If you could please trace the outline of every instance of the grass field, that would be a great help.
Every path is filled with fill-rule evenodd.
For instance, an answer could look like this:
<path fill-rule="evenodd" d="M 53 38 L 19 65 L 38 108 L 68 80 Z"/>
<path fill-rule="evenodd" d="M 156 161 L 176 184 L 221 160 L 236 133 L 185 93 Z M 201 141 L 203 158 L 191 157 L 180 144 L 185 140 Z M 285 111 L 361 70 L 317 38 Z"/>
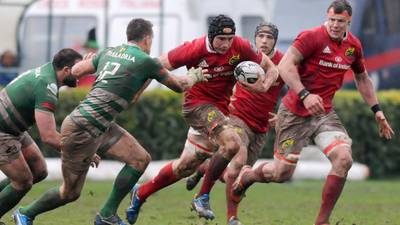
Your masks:
<path fill-rule="evenodd" d="M 242 222 L 247 225 L 312 225 L 319 206 L 320 194 L 322 187 L 322 182 L 312 181 L 303 181 L 284 184 L 259 184 L 252 187 L 243 201 L 240 210 L 240 217 Z M 365 182 L 348 182 L 332 216 L 332 225 L 400 225 L 400 181 L 369 181 Z M 221 225 L 225 224 L 225 203 L 224 188 L 222 184 L 217 184 L 212 195 L 211 205 L 218 217 L 210 223 L 198 218 L 189 209 L 190 201 L 194 192 L 187 192 L 182 181 L 181 182 L 150 197 L 143 207 L 137 225 Z M 111 182 L 95 182 L 89 181 L 84 188 L 81 198 L 76 202 L 54 211 L 49 212 L 36 218 L 35 225 L 86 225 L 93 224 L 93 218 L 105 199 L 111 187 Z M 27 203 L 39 197 L 45 190 L 58 184 L 60 182 L 45 182 L 35 186 L 32 190 L 22 201 L 22 205 Z M 13 224 L 10 212 L 2 218 L 7 225 Z M 127 198 L 120 208 L 119 214 L 125 218 L 124 211 L 128 203 Z"/>

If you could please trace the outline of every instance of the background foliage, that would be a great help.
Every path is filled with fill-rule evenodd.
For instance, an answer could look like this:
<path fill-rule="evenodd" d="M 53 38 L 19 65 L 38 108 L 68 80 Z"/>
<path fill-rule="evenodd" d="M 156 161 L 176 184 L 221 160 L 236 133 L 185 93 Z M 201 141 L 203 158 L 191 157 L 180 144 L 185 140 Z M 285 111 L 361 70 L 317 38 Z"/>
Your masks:
<path fill-rule="evenodd" d="M 362 99 L 358 92 L 354 91 L 342 91 L 337 93 L 334 103 L 335 108 L 348 132 L 353 140 L 353 154 L 355 161 L 367 164 L 370 167 L 373 177 L 378 178 L 390 176 L 395 176 L 400 174 L 400 142 L 399 137 L 400 129 L 400 91 L 391 91 L 381 92 L 378 94 L 381 106 L 396 133 L 394 139 L 390 141 L 386 141 L 378 136 L 378 128 L 373 115 L 366 103 Z M 173 92 L 168 90 L 154 90 L 145 93 L 136 105 L 132 106 L 121 114 L 117 119 L 118 123 L 137 138 L 140 143 L 150 152 L 154 160 L 175 158 L 179 156 L 184 144 L 188 128 L 183 119 L 181 113 L 181 109 L 182 95 Z M 73 110 L 76 105 L 83 99 L 88 90 L 86 89 L 70 89 L 60 93 L 60 102 L 56 116 L 57 123 L 60 125 L 64 117 Z M 274 132 L 270 132 L 268 136 L 268 141 L 263 151 L 262 157 L 272 157 L 273 149 Z M 30 132 L 35 139 L 42 148 L 46 156 L 57 156 L 57 154 L 46 146 L 41 145 L 36 129 L 34 127 Z"/>

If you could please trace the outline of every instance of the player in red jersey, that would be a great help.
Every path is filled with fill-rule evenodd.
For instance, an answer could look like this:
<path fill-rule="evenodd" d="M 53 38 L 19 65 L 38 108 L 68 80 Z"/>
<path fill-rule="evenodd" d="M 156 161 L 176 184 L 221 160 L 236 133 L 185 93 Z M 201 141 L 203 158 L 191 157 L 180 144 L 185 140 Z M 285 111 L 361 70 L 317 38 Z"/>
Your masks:
<path fill-rule="evenodd" d="M 213 18 L 209 26 L 208 35 L 183 44 L 172 50 L 166 55 L 161 56 L 160 60 L 167 69 L 174 69 L 182 66 L 191 67 L 201 67 L 207 70 L 212 77 L 206 82 L 199 83 L 193 86 L 191 90 L 185 93 L 183 109 L 183 115 L 190 127 L 184 149 L 180 158 L 162 168 L 157 176 L 152 180 L 133 190 L 132 202 L 127 211 L 128 222 L 132 224 L 136 222 L 140 207 L 149 195 L 179 180 L 192 174 L 200 164 L 217 150 L 216 155 L 210 163 L 210 167 L 215 170 L 215 177 L 204 178 L 209 183 L 218 178 L 240 147 L 240 138 L 232 126 L 228 124 L 227 116 L 229 112 L 228 107 L 232 90 L 236 80 L 233 75 L 233 71 L 236 65 L 242 61 L 253 61 L 259 63 L 267 72 L 267 76 L 261 75 L 255 84 L 243 83 L 244 87 L 260 92 L 266 92 L 278 77 L 278 72 L 270 59 L 265 55 L 252 49 L 248 41 L 239 37 L 235 36 L 235 25 L 232 19 L 222 14 Z M 200 196 L 204 207 L 201 215 L 210 219 L 214 217 L 211 210 L 208 210 L 208 196 Z"/>
<path fill-rule="evenodd" d="M 342 191 L 348 171 L 352 166 L 351 145 L 351 140 L 332 107 L 332 100 L 335 93 L 341 86 L 344 74 L 349 70 L 353 70 L 357 87 L 362 96 L 375 114 L 375 118 L 379 126 L 380 135 L 387 139 L 391 139 L 393 132 L 380 107 L 370 79 L 364 65 L 364 60 L 360 41 L 348 31 L 352 13 L 352 6 L 345 0 L 334 0 L 328 8 L 327 13 L 327 22 L 323 25 L 300 33 L 279 64 L 280 75 L 291 90 L 284 96 L 283 101 L 278 111 L 278 118 L 276 130 L 277 134 L 275 142 L 275 159 L 273 163 L 266 163 L 253 170 L 244 166 L 234 184 L 234 193 L 240 196 L 253 182 L 282 182 L 287 180 L 292 176 L 302 148 L 312 142 L 317 145 L 330 160 L 332 167 L 326 180 L 322 193 L 322 201 L 319 213 L 315 221 L 315 225 L 329 225 L 329 218 L 334 206 Z"/>
<path fill-rule="evenodd" d="M 281 90 L 284 84 L 282 79 L 278 78 L 272 87 L 265 93 L 253 93 L 247 90 L 240 85 L 236 85 L 236 89 L 231 99 L 230 108 L 230 123 L 240 135 L 244 148 L 236 155 L 220 178 L 220 180 L 226 183 L 227 207 L 227 217 L 229 225 L 237 225 L 241 224 L 237 217 L 238 206 L 240 198 L 236 198 L 231 195 L 232 184 L 238 175 L 243 165 L 254 165 L 260 154 L 265 144 L 267 133 L 269 129 L 269 121 L 274 122 L 274 116 L 273 112 L 275 107 Z M 265 54 L 270 57 L 273 62 L 276 66 L 284 55 L 274 48 L 278 39 L 278 28 L 273 23 L 260 23 L 255 30 L 255 46 Z M 187 189 L 192 190 L 206 172 L 209 173 L 208 160 L 199 166 L 195 174 L 187 179 Z"/>

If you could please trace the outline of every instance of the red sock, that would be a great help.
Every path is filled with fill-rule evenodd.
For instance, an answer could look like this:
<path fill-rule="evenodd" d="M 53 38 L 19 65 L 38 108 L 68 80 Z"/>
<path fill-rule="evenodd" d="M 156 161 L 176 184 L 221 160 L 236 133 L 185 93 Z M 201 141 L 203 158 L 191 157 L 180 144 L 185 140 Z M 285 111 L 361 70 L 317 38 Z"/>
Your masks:
<path fill-rule="evenodd" d="M 199 195 L 208 194 L 209 194 L 216 181 L 221 175 L 227 166 L 229 162 L 229 160 L 224 158 L 221 154 L 216 153 L 211 159 L 209 165 L 209 166 L 205 174 L 202 185 L 200 190 Z"/>
<path fill-rule="evenodd" d="M 232 185 L 235 180 L 234 178 L 227 176 L 226 181 L 226 192 L 227 210 L 227 220 L 228 220 L 232 217 L 237 217 L 238 210 L 240 199 L 234 198 L 236 197 L 232 195 Z"/>
<path fill-rule="evenodd" d="M 219 178 L 220 182 L 225 183 L 226 183 L 225 177 L 224 177 L 226 173 L 226 168 L 222 173 Z"/>
<path fill-rule="evenodd" d="M 198 173 L 204 175 L 206 172 L 208 168 L 209 164 L 209 160 L 204 161 L 202 164 L 201 163 L 198 167 L 197 170 Z"/>
<path fill-rule="evenodd" d="M 315 225 L 318 225 L 325 224 L 329 223 L 329 218 L 332 211 L 343 189 L 346 180 L 345 178 L 334 175 L 328 175 L 328 176 L 325 183 L 322 194 L 322 201 L 319 214 L 316 220 L 316 221 Z"/>
<path fill-rule="evenodd" d="M 172 162 L 165 166 L 161 169 L 156 177 L 144 184 L 140 186 L 138 193 L 138 197 L 142 202 L 146 200 L 148 196 L 157 191 L 178 181 L 178 180 L 173 172 L 172 166 Z"/>

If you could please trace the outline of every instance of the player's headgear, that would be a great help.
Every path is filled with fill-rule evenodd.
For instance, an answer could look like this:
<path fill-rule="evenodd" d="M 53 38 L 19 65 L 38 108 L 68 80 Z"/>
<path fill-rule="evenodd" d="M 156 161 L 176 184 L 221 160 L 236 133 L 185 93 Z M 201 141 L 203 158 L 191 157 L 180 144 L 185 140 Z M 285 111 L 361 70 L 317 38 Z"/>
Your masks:
<path fill-rule="evenodd" d="M 212 18 L 209 25 L 208 32 L 208 37 L 211 44 L 213 43 L 213 39 L 218 35 L 229 35 L 233 34 L 234 35 L 236 30 L 234 21 L 229 17 L 225 15 L 219 15 L 217 16 Z"/>
<path fill-rule="evenodd" d="M 278 39 L 279 31 L 276 25 L 270 22 L 261 22 L 256 28 L 255 33 L 255 37 L 260 33 L 267 33 L 271 34 L 274 38 L 276 40 Z M 268 29 L 262 29 L 266 27 L 270 28 Z"/>
<path fill-rule="evenodd" d="M 266 33 L 272 35 L 275 41 L 274 45 L 272 47 L 271 52 L 273 52 L 276 45 L 278 39 L 279 31 L 278 27 L 274 24 L 270 22 L 261 22 L 256 28 L 254 37 L 261 33 Z M 268 54 L 270 54 L 269 52 Z"/>

